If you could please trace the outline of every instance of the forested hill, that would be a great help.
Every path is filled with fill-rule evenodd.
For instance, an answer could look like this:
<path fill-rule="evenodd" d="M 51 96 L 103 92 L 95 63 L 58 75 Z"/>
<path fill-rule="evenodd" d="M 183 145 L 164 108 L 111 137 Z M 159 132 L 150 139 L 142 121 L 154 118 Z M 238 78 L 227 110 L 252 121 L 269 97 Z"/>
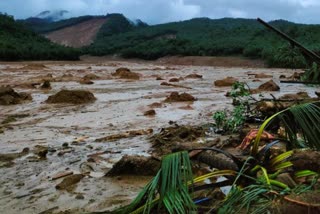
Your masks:
<path fill-rule="evenodd" d="M 213 20 L 208 18 L 197 18 L 186 21 L 176 22 L 133 29 L 127 32 L 115 34 L 107 34 L 98 36 L 95 41 L 86 51 L 93 55 L 101 55 L 118 54 L 124 57 L 134 57 L 146 59 L 154 59 L 169 55 L 221 56 L 236 55 L 265 59 L 271 66 L 284 67 L 292 66 L 299 67 L 303 67 L 305 63 L 304 59 L 298 51 L 291 49 L 287 42 L 265 28 L 254 19 L 240 19 L 226 18 Z M 319 52 L 320 50 L 320 25 L 309 25 L 297 24 L 281 20 L 269 22 L 274 26 L 313 50 Z"/>
<path fill-rule="evenodd" d="M 0 60 L 74 60 L 79 59 L 80 51 L 72 48 L 68 48 L 55 44 L 51 42 L 47 39 L 26 28 L 23 24 L 17 22 L 11 17 L 6 15 L 0 14 Z"/>

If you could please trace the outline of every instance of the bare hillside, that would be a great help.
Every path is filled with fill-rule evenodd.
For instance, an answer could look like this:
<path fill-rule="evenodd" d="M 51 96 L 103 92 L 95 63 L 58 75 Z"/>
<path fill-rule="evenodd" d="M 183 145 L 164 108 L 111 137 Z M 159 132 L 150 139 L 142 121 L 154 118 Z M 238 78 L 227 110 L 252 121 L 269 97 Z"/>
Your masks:
<path fill-rule="evenodd" d="M 83 46 L 90 45 L 93 41 L 96 35 L 101 27 L 105 22 L 107 18 L 98 18 L 80 23 L 76 25 L 51 32 L 45 35 L 47 38 L 56 43 L 72 47 L 81 47 Z"/>

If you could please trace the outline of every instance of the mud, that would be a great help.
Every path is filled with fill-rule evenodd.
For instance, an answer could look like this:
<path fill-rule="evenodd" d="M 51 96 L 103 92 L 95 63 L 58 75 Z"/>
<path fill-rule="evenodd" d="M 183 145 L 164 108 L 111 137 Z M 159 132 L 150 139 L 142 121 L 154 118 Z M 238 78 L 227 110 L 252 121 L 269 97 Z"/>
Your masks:
<path fill-rule="evenodd" d="M 319 160 L 320 156 L 320 152 L 316 151 L 295 151 L 295 152 L 290 159 L 290 160 L 293 164 L 293 167 L 295 171 L 305 170 L 309 170 L 314 171 L 320 173 L 320 165 Z"/>
<path fill-rule="evenodd" d="M 45 101 L 48 103 L 65 103 L 78 104 L 82 104 L 87 103 L 94 102 L 96 99 L 92 93 L 88 91 L 80 90 L 62 90 L 56 94 L 48 97 L 49 98 Z"/>
<path fill-rule="evenodd" d="M 214 81 L 214 85 L 217 87 L 222 87 L 231 86 L 236 82 L 239 80 L 233 77 L 226 77 L 226 78 L 219 80 Z"/>
<path fill-rule="evenodd" d="M 187 93 L 183 93 L 179 94 L 178 92 L 172 92 L 165 100 L 164 102 L 191 102 L 196 101 L 196 98 L 193 96 Z"/>
<path fill-rule="evenodd" d="M 13 105 L 21 103 L 25 101 L 29 101 L 33 99 L 32 98 L 31 95 L 22 92 L 20 93 L 15 92 L 11 87 L 1 87 L 0 85 L 0 105 Z"/>
<path fill-rule="evenodd" d="M 80 182 L 81 179 L 85 177 L 84 175 L 80 174 L 74 174 L 76 175 L 71 175 L 63 179 L 60 183 L 56 185 L 56 189 L 61 190 L 71 190 L 69 189 L 73 188 L 73 186 L 79 182 Z"/>
<path fill-rule="evenodd" d="M 288 196 L 287 195 L 284 199 L 280 201 L 280 203 L 275 206 L 275 213 L 288 213 L 292 214 L 309 213 L 320 213 L 320 193 L 316 191 L 305 192 L 307 193 L 297 194 L 292 194 Z"/>
<path fill-rule="evenodd" d="M 165 86 L 169 86 L 179 88 L 192 89 L 192 88 L 186 86 L 174 84 L 169 83 L 165 82 L 163 82 L 159 85 Z"/>
<path fill-rule="evenodd" d="M 151 145 L 152 143 L 153 153 L 156 157 L 160 157 L 166 154 L 168 154 L 182 146 L 180 145 L 182 144 L 186 144 L 190 147 L 190 143 L 193 143 L 201 137 L 205 137 L 205 133 L 207 129 L 201 127 L 183 126 L 173 125 L 175 126 L 165 128 L 160 131 L 160 132 L 153 135 L 150 139 Z"/>
<path fill-rule="evenodd" d="M 267 81 L 269 82 L 264 83 L 258 87 L 258 90 L 263 91 L 279 91 L 280 89 L 280 87 L 272 80 Z"/>
<path fill-rule="evenodd" d="M 138 80 L 140 77 L 141 76 L 137 73 L 129 71 L 131 70 L 127 68 L 118 68 L 115 73 L 112 74 L 112 76 L 114 76 L 124 79 L 131 79 Z"/>
<path fill-rule="evenodd" d="M 202 79 L 203 76 L 198 74 L 190 74 L 186 76 L 185 77 L 185 78 L 196 79 Z"/>
<path fill-rule="evenodd" d="M 158 171 L 160 167 L 160 161 L 156 160 L 155 159 L 151 157 L 137 156 L 131 156 L 125 155 L 127 156 L 122 157 L 122 159 L 116 163 L 113 167 L 107 174 L 107 176 L 131 175 L 133 175 L 154 176 Z"/>
<path fill-rule="evenodd" d="M 277 98 L 290 93 L 305 92 L 313 99 L 317 88 L 302 85 L 279 83 L 278 75 L 292 76 L 293 70 L 239 67 L 235 68 L 225 67 L 177 65 L 162 62 L 128 61 L 115 60 L 108 58 L 88 58 L 78 62 L 34 62 L 0 63 L 0 86 L 10 85 L 17 93 L 30 93 L 33 99 L 28 102 L 0 107 L 0 122 L 13 115 L 29 115 L 25 117 L 14 117 L 9 123 L 0 125 L 0 146 L 1 154 L 18 154 L 26 147 L 30 148 L 30 152 L 12 159 L 10 167 L 0 168 L 0 213 L 39 213 L 53 209 L 53 213 L 82 213 L 113 209 L 129 203 L 149 180 L 150 176 L 121 176 L 121 179 L 103 176 L 125 155 L 135 155 L 149 157 L 161 149 L 161 143 L 153 148 L 150 142 L 150 134 L 128 135 L 132 131 L 153 129 L 155 135 L 161 133 L 170 140 L 164 139 L 163 143 L 168 143 L 168 147 L 163 147 L 163 154 L 173 151 L 175 146 L 182 148 L 183 144 L 199 146 L 204 146 L 206 142 L 219 136 L 214 133 L 210 136 L 193 131 L 176 139 L 174 135 L 180 133 L 174 131 L 171 137 L 162 130 L 169 127 L 182 126 L 198 127 L 202 124 L 212 123 L 212 113 L 218 110 L 232 110 L 232 99 L 224 96 L 230 88 L 219 88 L 212 85 L 215 80 L 230 76 L 246 82 L 252 88 L 257 88 L 260 83 L 249 78 L 248 73 L 264 73 L 274 76 L 273 81 L 281 87 L 280 91 L 261 93 L 267 98 L 273 98 L 268 94 L 272 93 Z M 63 90 L 89 90 L 95 95 L 96 101 L 81 105 L 64 103 L 52 105 L 45 102 L 49 97 Z M 53 176 L 63 172 L 86 175 L 69 191 L 60 191 L 55 188 L 65 177 L 52 180 Z M 202 75 L 202 79 L 185 79 L 180 81 L 181 85 L 191 88 L 173 88 L 161 85 L 155 78 L 159 76 L 166 80 L 175 77 L 183 77 L 194 73 Z M 192 102 L 163 102 L 173 91 L 190 94 L 198 99 Z M 112 75 L 116 69 L 122 67 L 128 68 L 141 76 L 139 80 L 115 78 Z M 94 85 L 81 85 L 78 81 L 88 74 L 94 74 L 100 79 L 93 79 Z M 123 135 L 119 139 L 95 142 L 96 139 L 119 135 Z M 44 90 L 39 87 L 46 80 L 50 81 L 51 90 Z M 40 158 L 46 150 L 41 153 L 36 152 L 37 145 L 48 149 L 44 159 Z M 149 117 L 142 115 L 151 108 L 156 110 L 156 115 Z M 39 70 L 32 64 L 42 64 Z M 81 201 L 75 198 L 82 194 Z"/>

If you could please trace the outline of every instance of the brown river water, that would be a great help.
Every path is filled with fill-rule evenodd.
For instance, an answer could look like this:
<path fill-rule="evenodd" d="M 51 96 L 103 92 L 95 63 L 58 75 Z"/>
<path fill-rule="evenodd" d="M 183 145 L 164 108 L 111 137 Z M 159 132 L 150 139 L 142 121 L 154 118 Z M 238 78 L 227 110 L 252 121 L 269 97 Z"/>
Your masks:
<path fill-rule="evenodd" d="M 156 134 L 162 128 L 169 126 L 169 121 L 173 121 L 179 124 L 197 125 L 212 122 L 212 113 L 217 110 L 232 109 L 231 100 L 224 95 L 231 87 L 215 87 L 213 82 L 228 76 L 234 77 L 247 82 L 250 88 L 255 88 L 270 79 L 262 79 L 254 82 L 251 73 L 265 73 L 273 76 L 273 80 L 280 86 L 281 90 L 272 94 L 276 97 L 288 93 L 307 92 L 310 96 L 315 97 L 316 88 L 310 87 L 300 84 L 280 84 L 279 75 L 291 76 L 295 71 L 283 69 L 236 67 L 232 68 L 207 66 L 167 65 L 150 62 L 143 62 L 102 60 L 98 62 L 83 61 L 75 62 L 32 62 L 44 64 L 44 68 L 24 67 L 31 62 L 8 63 L 4 62 L 0 63 L 0 86 L 9 85 L 13 87 L 16 92 L 29 92 L 34 100 L 22 104 L 6 106 L 0 106 L 0 123 L 11 115 L 26 115 L 6 125 L 0 135 L 0 154 L 20 152 L 27 147 L 32 151 L 38 144 L 50 148 L 46 160 L 36 160 L 32 152 L 14 160 L 14 164 L 10 167 L 0 167 L 0 213 L 40 213 L 44 211 L 55 213 L 66 211 L 73 213 L 107 210 L 111 210 L 117 207 L 130 202 L 151 177 L 139 176 L 124 176 L 112 178 L 103 176 L 123 155 L 135 154 L 148 156 L 150 148 L 147 136 L 140 136 L 109 142 L 94 142 L 99 138 L 132 130 L 153 129 Z M 62 89 L 83 89 L 90 90 L 97 99 L 94 103 L 82 105 L 60 104 L 46 104 L 44 100 Z M 63 179 L 51 180 L 52 176 L 60 172 L 71 171 L 76 174 L 86 171 L 88 155 L 106 151 L 99 162 L 90 163 L 90 174 L 85 177 L 71 190 L 58 190 L 54 187 Z M 166 97 L 173 91 L 186 92 L 198 99 L 192 103 L 184 102 L 178 103 L 162 103 Z M 128 80 L 116 78 L 110 75 L 119 67 L 126 67 L 141 75 L 140 80 Z M 174 77 L 180 78 L 194 73 L 202 75 L 203 79 L 184 79 L 174 84 L 183 85 L 192 89 L 163 86 L 159 84 Z M 44 90 L 37 87 L 31 89 L 30 84 L 41 82 L 44 77 L 50 77 L 56 80 L 51 82 L 52 90 Z M 91 85 L 78 84 L 78 80 L 86 74 L 95 74 L 100 77 Z M 144 116 L 144 112 L 150 109 L 149 105 L 156 102 L 163 104 L 161 108 L 155 108 L 156 115 L 152 117 Z M 70 152 L 59 156 L 58 153 L 64 145 L 68 144 Z M 156 76 L 159 76 L 165 80 L 156 80 Z M 79 143 L 71 143 L 80 138 Z M 270 97 L 269 93 L 265 93 L 265 97 Z"/>

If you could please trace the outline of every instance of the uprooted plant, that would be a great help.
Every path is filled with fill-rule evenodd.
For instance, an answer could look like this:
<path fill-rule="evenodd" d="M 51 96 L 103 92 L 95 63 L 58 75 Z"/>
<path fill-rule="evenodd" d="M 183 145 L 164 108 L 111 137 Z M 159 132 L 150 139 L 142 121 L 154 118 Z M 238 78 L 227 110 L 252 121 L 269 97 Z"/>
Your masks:
<path fill-rule="evenodd" d="M 251 95 L 249 87 L 245 83 L 239 82 L 235 82 L 232 86 L 232 90 L 227 95 L 232 98 L 234 107 L 231 112 L 224 110 L 216 111 L 212 116 L 215 122 L 216 132 L 224 133 L 233 132 L 233 133 L 239 131 L 239 130 L 246 120 L 250 113 L 250 101 L 255 100 Z"/>
<path fill-rule="evenodd" d="M 307 148 L 318 150 L 320 149 L 320 145 L 318 140 L 320 136 L 320 127 L 317 125 L 320 120 L 320 110 L 319 103 L 311 103 L 291 107 L 276 114 L 265 121 L 261 126 L 251 144 L 251 154 L 245 159 L 239 159 L 234 162 L 238 165 L 238 170 L 231 170 L 217 169 L 198 177 L 192 177 L 192 171 L 191 162 L 187 151 L 170 154 L 163 158 L 161 168 L 158 173 L 147 185 L 131 204 L 115 211 L 117 213 L 190 213 L 199 211 L 225 213 L 270 213 L 277 212 L 278 204 L 283 202 L 295 204 L 306 208 L 306 210 L 318 209 L 319 205 L 303 201 L 303 199 L 297 199 L 290 197 L 293 194 L 307 193 L 314 190 L 319 177 L 318 173 L 307 169 L 300 171 L 294 171 L 290 157 L 294 155 L 296 149 Z M 273 123 L 277 123 L 285 128 L 286 134 L 284 138 L 274 140 L 273 142 L 262 145 L 261 138 L 263 132 Z M 224 186 L 231 186 L 231 190 L 224 198 L 220 199 L 214 197 L 212 189 L 218 190 Z M 283 151 L 272 152 L 271 149 L 281 143 L 286 144 L 287 149 Z M 285 175 L 293 180 L 292 185 L 279 179 Z M 217 182 L 212 180 L 212 178 L 224 177 L 224 181 Z M 204 150 L 215 148 L 196 148 Z M 305 178 L 302 183 L 300 178 Z M 223 151 L 224 154 L 228 153 Z"/>

